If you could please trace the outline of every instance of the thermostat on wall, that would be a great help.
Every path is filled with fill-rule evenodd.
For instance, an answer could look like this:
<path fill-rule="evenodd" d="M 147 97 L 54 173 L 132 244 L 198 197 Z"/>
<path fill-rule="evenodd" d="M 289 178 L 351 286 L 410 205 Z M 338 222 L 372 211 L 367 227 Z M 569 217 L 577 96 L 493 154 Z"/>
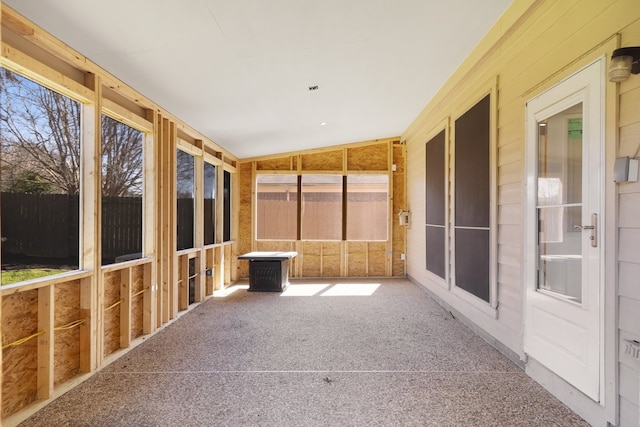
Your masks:
<path fill-rule="evenodd" d="M 638 181 L 638 172 L 639 160 L 628 157 L 620 157 L 615 160 L 614 169 L 614 182 L 634 182 Z"/>

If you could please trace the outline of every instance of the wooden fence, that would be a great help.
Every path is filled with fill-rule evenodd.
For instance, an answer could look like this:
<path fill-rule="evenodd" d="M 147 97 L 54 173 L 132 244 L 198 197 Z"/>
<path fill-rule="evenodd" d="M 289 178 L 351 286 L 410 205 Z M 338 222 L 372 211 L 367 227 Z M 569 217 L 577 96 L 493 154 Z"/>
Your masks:
<path fill-rule="evenodd" d="M 35 257 L 56 260 L 79 260 L 80 223 L 79 218 L 79 196 L 62 194 L 40 194 L 2 193 L 0 197 L 1 215 L 2 255 L 9 255 Z M 111 263 L 119 256 L 142 253 L 142 197 L 102 197 L 102 257 L 104 263 Z"/>

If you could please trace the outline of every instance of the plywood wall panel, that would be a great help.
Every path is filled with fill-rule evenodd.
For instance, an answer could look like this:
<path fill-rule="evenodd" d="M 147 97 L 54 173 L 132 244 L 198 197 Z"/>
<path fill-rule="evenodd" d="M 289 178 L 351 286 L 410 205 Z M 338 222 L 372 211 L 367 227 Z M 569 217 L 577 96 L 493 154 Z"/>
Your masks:
<path fill-rule="evenodd" d="M 224 284 L 227 285 L 231 283 L 232 267 L 232 249 L 231 245 L 226 245 L 223 247 L 224 255 Z"/>
<path fill-rule="evenodd" d="M 117 302 L 121 301 L 120 289 L 121 283 L 120 279 L 121 275 L 120 271 L 105 273 L 103 281 L 104 291 L 104 333 L 103 340 L 104 356 L 108 356 L 120 348 L 120 308 Z"/>
<path fill-rule="evenodd" d="M 342 242 L 322 242 L 322 270 L 321 275 L 324 277 L 341 277 L 342 246 Z"/>
<path fill-rule="evenodd" d="M 206 295 L 212 295 L 215 289 L 214 273 L 215 267 L 215 248 L 208 248 L 205 252 L 205 269 L 210 269 L 213 274 L 206 276 L 205 281 L 206 279 Z"/>
<path fill-rule="evenodd" d="M 252 211 L 253 195 L 252 191 L 253 187 L 253 166 L 251 162 L 239 164 L 238 182 L 240 197 L 239 196 L 238 229 L 238 250 L 239 254 L 247 253 L 252 251 L 253 231 L 253 222 Z M 241 263 L 239 273 L 240 277 L 248 277 L 248 267 L 245 263 Z"/>
<path fill-rule="evenodd" d="M 303 277 L 321 277 L 321 266 L 322 244 L 321 242 L 315 242 L 307 241 L 302 244 L 303 252 L 301 259 Z"/>
<path fill-rule="evenodd" d="M 393 185 L 393 193 L 391 215 L 392 224 L 391 228 L 392 238 L 392 276 L 400 277 L 405 275 L 405 263 L 401 255 L 405 253 L 406 227 L 399 224 L 399 218 L 397 214 L 402 210 L 407 210 L 406 183 L 406 162 L 405 149 L 404 145 L 394 145 L 392 149 L 393 163 L 397 169 L 392 173 Z"/>
<path fill-rule="evenodd" d="M 300 156 L 301 162 L 301 167 L 303 171 L 342 171 L 343 167 L 343 149 L 317 152 L 315 153 L 303 154 Z"/>
<path fill-rule="evenodd" d="M 287 156 L 283 157 L 269 159 L 261 160 L 256 161 L 256 170 L 263 171 L 287 171 L 292 170 L 292 156 Z"/>
<path fill-rule="evenodd" d="M 363 242 L 347 242 L 347 277 L 367 277 L 367 270 L 368 250 L 367 243 Z"/>
<path fill-rule="evenodd" d="M 369 242 L 368 245 L 368 267 L 367 276 L 382 277 L 386 275 L 387 259 L 386 242 Z"/>
<path fill-rule="evenodd" d="M 132 277 L 131 292 L 132 296 L 131 307 L 131 338 L 134 339 L 142 335 L 143 335 L 144 319 L 144 299 L 145 293 L 139 293 L 144 291 L 144 266 L 140 265 L 132 268 L 132 272 L 131 277 Z"/>
<path fill-rule="evenodd" d="M 389 155 L 389 144 L 385 142 L 385 143 L 347 148 L 347 170 L 352 171 L 364 170 L 365 171 L 388 171 Z"/>
<path fill-rule="evenodd" d="M 73 281 L 73 282 L 55 285 L 55 301 L 54 324 L 56 328 L 54 339 L 54 385 L 56 387 L 77 375 L 80 371 L 80 327 L 61 328 L 67 325 L 71 325 L 75 322 L 83 320 L 86 322 L 89 319 L 82 319 L 82 314 L 80 308 L 80 281 Z"/>
<path fill-rule="evenodd" d="M 36 400 L 37 391 L 37 337 L 22 344 L 4 349 L 2 355 L 2 418 L 14 413 Z M 37 316 L 38 302 L 38 290 L 33 290 L 2 296 L 2 346 L 27 337 L 38 332 L 38 320 Z"/>

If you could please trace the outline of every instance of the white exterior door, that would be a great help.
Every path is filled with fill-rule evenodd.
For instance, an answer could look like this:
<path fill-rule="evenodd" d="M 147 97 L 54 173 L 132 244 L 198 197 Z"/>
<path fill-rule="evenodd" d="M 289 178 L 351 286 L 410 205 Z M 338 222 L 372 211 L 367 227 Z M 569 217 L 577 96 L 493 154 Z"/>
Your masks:
<path fill-rule="evenodd" d="M 603 119 L 604 77 L 603 60 L 599 60 L 528 102 L 527 107 L 527 197 L 525 265 L 525 310 L 524 351 L 530 356 L 596 401 L 600 401 L 602 348 L 602 232 L 604 156 Z"/>

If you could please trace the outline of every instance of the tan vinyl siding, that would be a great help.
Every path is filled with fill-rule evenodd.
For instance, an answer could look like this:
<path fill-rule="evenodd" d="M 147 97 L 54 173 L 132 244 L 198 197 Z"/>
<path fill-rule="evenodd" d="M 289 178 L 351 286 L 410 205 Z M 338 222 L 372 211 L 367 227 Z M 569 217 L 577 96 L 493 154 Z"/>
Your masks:
<path fill-rule="evenodd" d="M 610 55 L 615 47 L 640 45 L 640 9 L 637 0 L 571 0 L 555 1 L 517 0 L 400 137 L 407 143 L 408 200 L 413 216 L 413 224 L 407 235 L 407 273 L 413 279 L 422 284 L 447 304 L 460 311 L 479 328 L 522 358 L 523 300 L 525 169 L 525 110 L 527 101 L 598 58 Z M 425 270 L 424 200 L 425 144 L 444 121 L 453 120 L 465 109 L 470 107 L 492 79 L 497 79 L 497 156 L 495 166 L 497 173 L 495 209 L 497 217 L 497 317 L 493 318 L 475 309 L 433 279 Z M 618 262 L 607 263 L 605 294 L 610 295 L 615 277 L 619 274 L 619 312 L 616 318 L 620 325 L 619 345 L 626 339 L 640 340 L 640 289 L 637 279 L 640 275 L 640 183 L 627 183 L 614 186 L 607 177 L 607 200 L 619 202 L 618 206 L 607 206 L 607 227 L 610 233 L 607 256 L 619 252 Z M 607 171 L 611 172 L 613 157 L 640 155 L 636 151 L 640 143 L 640 77 L 633 77 L 619 85 L 607 83 L 606 123 Z M 620 425 L 638 425 L 639 404 L 640 362 L 621 354 L 617 363 L 626 377 L 619 394 L 606 403 L 606 419 L 615 418 L 615 410 L 619 411 Z M 605 363 L 611 367 L 613 351 L 607 350 Z M 609 321 L 607 335 L 614 336 L 613 325 Z M 620 91 L 618 101 L 610 94 Z M 451 177 L 454 165 L 449 163 Z M 619 272 L 612 271 L 619 263 Z M 615 368 L 606 368 L 610 374 Z"/>
<path fill-rule="evenodd" d="M 619 376 L 620 380 L 620 425 L 640 425 L 640 362 L 624 353 L 626 340 L 640 341 L 640 283 L 638 279 L 640 275 L 640 182 L 619 184 L 618 238 L 618 248 L 619 335 L 620 339 Z M 640 111 L 637 100 L 640 95 L 640 79 L 635 78 L 620 84 L 620 135 L 619 156 L 638 156 L 640 148 Z M 633 26 L 635 46 L 640 38 L 640 22 Z"/>

